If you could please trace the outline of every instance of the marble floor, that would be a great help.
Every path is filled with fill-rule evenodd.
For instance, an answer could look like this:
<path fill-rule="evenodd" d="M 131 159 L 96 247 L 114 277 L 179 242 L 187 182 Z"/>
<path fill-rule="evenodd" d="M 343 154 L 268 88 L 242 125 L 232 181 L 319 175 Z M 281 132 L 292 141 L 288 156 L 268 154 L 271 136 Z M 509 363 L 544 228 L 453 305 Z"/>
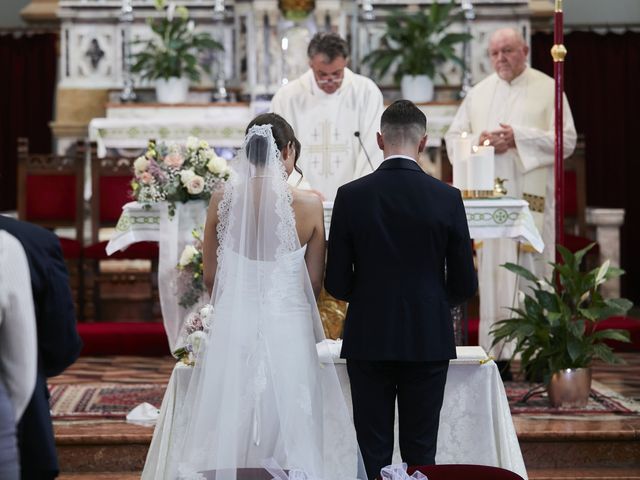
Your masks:
<path fill-rule="evenodd" d="M 640 479 L 640 415 L 554 415 L 540 416 L 519 414 L 513 417 L 531 480 L 541 480 L 561 478 L 615 478 Z M 54 424 L 62 468 L 61 479 L 127 480 L 139 477 L 139 467 L 143 462 L 152 434 L 152 428 L 128 424 L 119 420 L 95 419 L 91 420 L 55 420 Z M 50 380 L 50 384 L 71 384 L 96 382 L 133 384 L 140 383 L 167 383 L 175 361 L 172 357 L 145 357 L 111 356 L 107 357 L 83 357 L 63 374 Z M 615 392 L 640 402 L 640 353 L 621 353 L 627 364 L 613 366 L 600 363 L 594 365 L 593 378 Z M 572 456 L 562 467 L 562 459 L 552 461 L 550 452 Z M 86 463 L 102 461 L 106 457 L 112 458 L 100 467 Z M 619 464 L 614 463 L 616 456 L 624 455 Z M 91 445 L 96 446 L 92 454 L 87 453 Z M 580 447 L 579 454 L 576 445 Z"/>

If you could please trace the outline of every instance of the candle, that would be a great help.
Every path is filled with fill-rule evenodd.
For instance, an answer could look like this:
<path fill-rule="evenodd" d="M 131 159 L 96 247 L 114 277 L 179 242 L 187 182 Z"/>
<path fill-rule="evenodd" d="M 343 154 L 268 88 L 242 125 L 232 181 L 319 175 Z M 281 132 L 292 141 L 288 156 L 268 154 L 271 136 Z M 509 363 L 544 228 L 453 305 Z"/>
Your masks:
<path fill-rule="evenodd" d="M 487 195 L 493 190 L 494 186 L 495 169 L 494 156 L 494 146 L 489 146 L 486 140 L 484 146 L 474 146 L 469 162 L 467 171 L 468 175 L 467 179 L 468 189 L 471 190 L 481 191 Z"/>
<path fill-rule="evenodd" d="M 467 132 L 462 132 L 461 137 L 453 140 L 453 159 L 452 163 L 453 175 L 453 186 L 463 191 L 467 189 L 468 165 L 468 161 L 471 154 L 471 139 L 468 137 Z"/>

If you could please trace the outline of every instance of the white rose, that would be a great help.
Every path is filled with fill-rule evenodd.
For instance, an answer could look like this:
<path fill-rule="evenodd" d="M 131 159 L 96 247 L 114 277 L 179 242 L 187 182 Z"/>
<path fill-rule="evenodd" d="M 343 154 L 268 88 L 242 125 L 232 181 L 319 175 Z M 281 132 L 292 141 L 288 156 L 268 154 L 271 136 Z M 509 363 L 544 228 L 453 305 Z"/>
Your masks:
<path fill-rule="evenodd" d="M 201 176 L 195 175 L 187 182 L 186 187 L 189 194 L 196 195 L 200 194 L 204 190 L 205 184 L 204 180 Z"/>
<path fill-rule="evenodd" d="M 227 163 L 225 159 L 216 155 L 214 155 L 207 164 L 207 167 L 210 172 L 219 175 L 224 173 L 227 168 Z"/>
<path fill-rule="evenodd" d="M 200 309 L 199 313 L 203 326 L 205 329 L 210 327 L 211 318 L 210 317 L 213 313 L 213 306 L 209 304 L 206 305 Z"/>
<path fill-rule="evenodd" d="M 209 143 L 205 140 L 201 140 L 199 143 L 199 148 L 204 149 L 208 149 L 209 147 Z"/>
<path fill-rule="evenodd" d="M 193 136 L 189 136 L 186 142 L 186 146 L 188 150 L 195 150 L 198 148 L 199 140 L 198 138 Z"/>
<path fill-rule="evenodd" d="M 199 352 L 202 346 L 206 341 L 207 334 L 204 332 L 199 330 L 195 331 L 188 336 L 185 343 L 192 345 L 192 352 L 195 356 Z"/>
<path fill-rule="evenodd" d="M 191 262 L 193 258 L 198 252 L 196 248 L 192 245 L 187 245 L 183 250 L 180 257 L 179 261 L 179 265 L 183 267 L 187 266 Z"/>
<path fill-rule="evenodd" d="M 196 176 L 196 175 L 193 170 L 188 169 L 186 170 L 181 170 L 179 173 L 182 185 L 186 187 L 190 180 Z"/>
<path fill-rule="evenodd" d="M 144 172 L 148 169 L 150 161 L 144 156 L 140 156 L 133 162 L 134 168 L 136 173 L 140 173 Z"/>

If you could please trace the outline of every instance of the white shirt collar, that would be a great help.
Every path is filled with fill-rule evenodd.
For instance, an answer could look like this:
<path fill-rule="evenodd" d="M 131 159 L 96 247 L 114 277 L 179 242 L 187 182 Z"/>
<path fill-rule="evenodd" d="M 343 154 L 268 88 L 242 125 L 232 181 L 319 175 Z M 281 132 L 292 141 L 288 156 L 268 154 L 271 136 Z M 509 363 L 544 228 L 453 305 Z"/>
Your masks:
<path fill-rule="evenodd" d="M 402 158 L 411 160 L 417 163 L 416 159 L 413 158 L 413 157 L 402 155 L 393 155 L 389 156 L 384 159 L 385 161 L 391 158 Z"/>

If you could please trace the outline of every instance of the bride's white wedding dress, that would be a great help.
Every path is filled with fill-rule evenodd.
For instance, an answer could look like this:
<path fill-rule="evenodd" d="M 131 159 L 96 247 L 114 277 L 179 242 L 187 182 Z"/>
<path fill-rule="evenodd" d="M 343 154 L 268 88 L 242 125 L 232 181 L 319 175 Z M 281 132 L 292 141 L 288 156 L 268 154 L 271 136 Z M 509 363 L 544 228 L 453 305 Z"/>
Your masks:
<path fill-rule="evenodd" d="M 212 298 L 213 312 L 204 345 L 199 352 L 176 430 L 172 432 L 173 444 L 169 454 L 169 478 L 233 480 L 237 478 L 270 478 L 264 468 L 268 464 L 310 479 L 356 479 L 363 469 L 354 431 L 333 364 L 319 362 L 316 345 L 324 336 L 305 262 L 305 246 L 301 247 L 296 232 L 291 194 L 269 125 L 251 128 L 237 164 L 237 171 L 231 178 L 219 207 L 219 263 Z"/>

